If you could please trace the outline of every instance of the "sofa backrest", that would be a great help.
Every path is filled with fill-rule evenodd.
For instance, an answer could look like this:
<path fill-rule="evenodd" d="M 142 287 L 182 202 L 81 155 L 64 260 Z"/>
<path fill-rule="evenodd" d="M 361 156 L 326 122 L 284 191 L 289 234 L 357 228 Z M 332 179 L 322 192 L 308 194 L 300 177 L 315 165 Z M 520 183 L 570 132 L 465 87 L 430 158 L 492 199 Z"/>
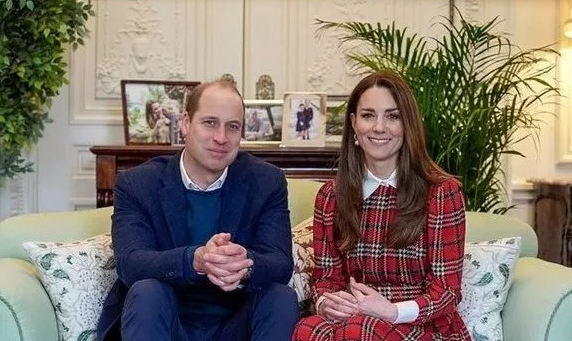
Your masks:
<path fill-rule="evenodd" d="M 16 216 L 0 221 L 0 258 L 12 258 L 29 259 L 21 246 L 23 241 L 69 241 L 80 240 L 110 231 L 112 207 L 79 211 L 39 213 Z M 292 226 L 294 226 L 309 216 L 313 216 L 313 207 L 316 194 L 322 183 L 305 180 L 288 178 L 289 206 Z"/>
<path fill-rule="evenodd" d="M 323 184 L 324 183 L 309 180 L 288 178 L 288 198 L 290 214 L 290 220 L 293 228 L 295 226 L 310 216 L 313 216 L 314 210 L 315 198 L 318 191 Z"/>
<path fill-rule="evenodd" d="M 537 257 L 538 247 L 537 237 L 534 231 L 530 225 L 516 218 L 505 215 L 501 215 L 489 213 L 475 212 L 466 212 L 466 242 L 486 241 L 495 239 L 520 236 L 522 239 L 522 243 L 520 257 Z"/>
<path fill-rule="evenodd" d="M 23 241 L 69 241 L 80 240 L 110 231 L 112 207 L 95 209 L 80 211 L 58 212 L 41 213 L 27 214 L 8 218 L 0 222 L 0 258 L 17 258 L 28 260 L 28 257 L 21 245 Z"/>
<path fill-rule="evenodd" d="M 27 256 L 21 246 L 23 241 L 68 241 L 79 240 L 110 231 L 112 207 L 97 209 L 80 211 L 40 213 L 17 216 L 6 219 L 0 222 L 0 257 L 18 258 L 28 260 Z M 538 248 L 536 235 L 529 225 L 517 219 L 504 215 L 498 215 L 487 213 L 467 212 L 467 222 L 466 241 L 483 241 L 506 237 L 519 236 L 523 239 L 521 256 L 536 257 Z M 323 183 L 299 179 L 288 179 L 289 203 L 291 222 L 293 228 L 305 219 L 312 216 L 316 193 Z"/>

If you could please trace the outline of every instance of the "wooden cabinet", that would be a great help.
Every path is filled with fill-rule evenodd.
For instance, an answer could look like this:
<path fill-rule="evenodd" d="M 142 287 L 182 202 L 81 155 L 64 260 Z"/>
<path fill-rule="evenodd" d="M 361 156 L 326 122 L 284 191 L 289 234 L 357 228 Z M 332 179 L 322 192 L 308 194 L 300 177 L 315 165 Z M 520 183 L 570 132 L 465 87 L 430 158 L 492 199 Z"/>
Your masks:
<path fill-rule="evenodd" d="M 312 148 L 305 148 L 259 147 L 241 147 L 241 149 L 283 169 L 287 177 L 319 180 L 323 181 L 334 177 L 337 170 L 338 147 Z M 96 155 L 96 207 L 112 206 L 113 202 L 113 190 L 115 183 L 116 175 L 120 172 L 140 164 L 155 156 L 176 154 L 183 147 L 161 146 L 121 146 L 93 146 L 89 150 Z"/>
<path fill-rule="evenodd" d="M 530 179 L 529 182 L 533 183 L 536 193 L 534 203 L 534 228 L 538 238 L 538 257 L 545 260 L 561 264 L 567 266 L 572 266 L 572 179 L 563 179 Z"/>

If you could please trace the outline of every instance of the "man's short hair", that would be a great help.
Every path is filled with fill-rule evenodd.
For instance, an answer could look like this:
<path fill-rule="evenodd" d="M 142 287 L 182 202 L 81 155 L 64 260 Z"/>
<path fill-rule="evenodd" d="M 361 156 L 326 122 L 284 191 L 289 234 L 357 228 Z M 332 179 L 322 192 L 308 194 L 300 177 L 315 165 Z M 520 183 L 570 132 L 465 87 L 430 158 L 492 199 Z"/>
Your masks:
<path fill-rule="evenodd" d="M 244 113 L 244 101 L 242 96 L 233 84 L 227 80 L 218 80 L 202 83 L 193 89 L 189 96 L 187 101 L 185 110 L 187 115 L 189 115 L 189 120 L 192 120 L 194 113 L 198 110 L 200 98 L 201 98 L 204 91 L 208 88 L 215 86 L 219 86 L 223 88 L 230 89 L 236 93 L 240 97 Z"/>

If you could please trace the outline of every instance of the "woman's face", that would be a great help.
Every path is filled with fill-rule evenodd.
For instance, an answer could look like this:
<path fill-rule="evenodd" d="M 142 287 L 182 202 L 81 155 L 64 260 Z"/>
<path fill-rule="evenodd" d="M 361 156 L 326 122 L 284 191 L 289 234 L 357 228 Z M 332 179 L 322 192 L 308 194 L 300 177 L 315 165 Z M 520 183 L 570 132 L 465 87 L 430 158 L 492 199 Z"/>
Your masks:
<path fill-rule="evenodd" d="M 161 106 L 159 102 L 154 102 L 152 105 L 152 111 L 154 115 L 154 117 L 159 117 L 161 113 Z"/>
<path fill-rule="evenodd" d="M 364 92 L 361 96 L 358 102 L 356 112 L 351 114 L 351 118 L 352 126 L 356 134 L 357 141 L 364 152 L 366 164 L 369 170 L 377 176 L 383 178 L 387 178 L 397 166 L 397 162 L 400 150 L 403 144 L 403 126 L 400 113 L 393 97 L 388 89 L 383 87 L 372 87 Z"/>

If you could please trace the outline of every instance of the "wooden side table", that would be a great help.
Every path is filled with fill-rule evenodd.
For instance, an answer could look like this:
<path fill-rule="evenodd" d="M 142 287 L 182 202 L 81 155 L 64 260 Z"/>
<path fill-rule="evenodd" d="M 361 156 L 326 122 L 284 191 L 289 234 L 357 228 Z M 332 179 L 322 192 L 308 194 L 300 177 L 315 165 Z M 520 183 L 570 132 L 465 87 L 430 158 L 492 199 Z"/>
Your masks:
<path fill-rule="evenodd" d="M 572 178 L 556 178 L 552 179 L 534 178 L 526 181 L 533 183 L 536 192 L 536 196 L 534 202 L 534 228 L 538 238 L 538 257 L 545 260 L 561 264 L 567 266 L 572 266 Z"/>
<path fill-rule="evenodd" d="M 335 177 L 337 170 L 337 161 L 339 153 L 339 147 L 321 147 L 317 148 L 303 147 L 294 148 L 290 147 L 286 148 L 277 146 L 253 146 L 240 148 L 264 160 L 281 168 L 285 173 L 287 177 L 310 179 L 323 181 Z M 141 145 L 118 145 L 114 146 L 94 146 L 89 149 L 96 157 L 96 207 L 113 206 L 113 191 L 115 184 L 116 175 L 120 172 L 143 163 L 153 157 L 163 155 L 171 155 L 180 151 L 182 147 Z"/>

